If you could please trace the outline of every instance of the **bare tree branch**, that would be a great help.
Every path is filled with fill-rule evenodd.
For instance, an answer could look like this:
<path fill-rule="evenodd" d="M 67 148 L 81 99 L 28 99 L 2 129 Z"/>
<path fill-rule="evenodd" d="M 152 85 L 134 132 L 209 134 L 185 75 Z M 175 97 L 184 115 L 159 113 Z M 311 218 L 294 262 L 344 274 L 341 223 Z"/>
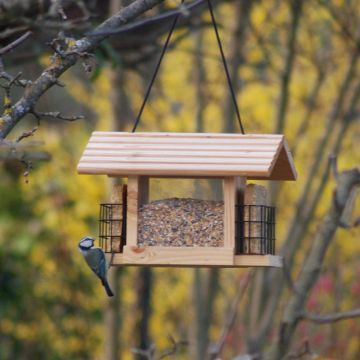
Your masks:
<path fill-rule="evenodd" d="M 288 360 L 300 359 L 304 357 L 305 356 L 309 355 L 311 356 L 315 354 L 312 351 L 308 340 L 305 340 L 302 347 L 304 348 L 296 353 L 291 353 L 286 356 L 285 359 Z"/>
<path fill-rule="evenodd" d="M 320 140 L 315 153 L 315 157 L 307 178 L 305 186 L 296 206 L 296 210 L 289 228 L 282 249 L 282 251 L 290 272 L 293 267 L 295 254 L 308 227 L 325 188 L 330 174 L 330 167 L 327 163 L 315 192 L 311 192 L 312 185 L 315 180 L 317 172 L 320 167 L 323 157 L 326 153 L 325 149 L 335 131 L 335 125 L 343 108 L 346 97 L 350 91 L 352 82 L 356 72 L 356 66 L 358 59 L 358 52 L 352 54 L 349 66 L 339 90 L 339 96 L 335 103 L 329 116 L 325 131 Z M 272 296 L 269 295 L 265 310 L 262 316 L 256 337 L 253 341 L 256 347 L 258 343 L 262 342 L 269 330 L 273 321 L 274 315 L 284 289 L 285 281 L 283 274 L 276 271 L 271 271 L 269 280 L 273 284 L 272 291 Z M 330 151 L 333 154 L 337 155 L 345 136 L 350 125 L 355 118 L 358 105 L 360 98 L 360 82 L 358 82 L 353 93 L 349 106 L 341 122 L 339 131 L 336 136 L 336 140 Z"/>
<path fill-rule="evenodd" d="M 210 354 L 210 359 L 214 360 L 218 358 L 222 351 L 227 337 L 234 325 L 237 317 L 239 305 L 245 294 L 247 288 L 254 274 L 254 270 L 250 270 L 246 277 L 242 280 L 239 286 L 234 300 L 231 306 L 231 308 L 226 320 L 220 337 L 216 344 L 212 346 L 209 352 Z"/>
<path fill-rule="evenodd" d="M 360 308 L 359 308 L 351 310 L 342 312 L 341 312 L 330 314 L 323 315 L 319 314 L 305 313 L 303 315 L 299 316 L 299 320 L 306 320 L 317 323 L 318 324 L 326 324 L 354 318 L 360 317 Z"/>
<path fill-rule="evenodd" d="M 170 335 L 169 334 L 169 339 L 172 345 L 169 349 L 164 350 L 161 354 L 157 356 L 156 353 L 157 353 L 155 344 L 154 343 L 147 349 L 146 350 L 134 348 L 130 351 L 133 353 L 141 356 L 145 359 L 150 360 L 161 360 L 171 356 L 172 355 L 176 354 L 179 350 L 180 347 L 187 346 L 189 342 L 185 341 L 177 341 Z"/>
<path fill-rule="evenodd" d="M 284 67 L 281 74 L 279 103 L 275 121 L 274 132 L 276 134 L 281 134 L 285 132 L 286 117 L 290 100 L 290 87 L 296 56 L 296 46 L 299 29 L 300 19 L 302 15 L 303 0 L 292 0 L 289 1 L 291 13 L 291 19 L 290 30 L 288 34 L 285 59 Z M 280 190 L 280 183 L 273 180 L 270 184 L 270 203 L 275 205 L 277 200 L 278 194 Z"/>
<path fill-rule="evenodd" d="M 31 112 L 36 118 L 40 120 L 41 118 L 45 117 L 62 120 L 67 121 L 71 121 L 69 122 L 75 121 L 81 119 L 85 118 L 84 117 L 83 115 L 65 116 L 61 114 L 61 113 L 57 111 L 53 112 L 43 112 L 31 111 Z"/>
<path fill-rule="evenodd" d="M 309 94 L 306 100 L 307 105 L 305 114 L 296 133 L 295 139 L 297 139 L 296 143 L 292 147 L 292 152 L 294 159 L 296 156 L 296 152 L 297 148 L 301 142 L 302 138 L 304 138 L 310 125 L 310 121 L 312 118 L 313 113 L 316 108 L 318 96 L 319 96 L 321 88 L 325 81 L 326 77 L 326 73 L 321 66 L 317 70 L 317 77 L 312 89 Z"/>
<path fill-rule="evenodd" d="M 34 135 L 34 134 L 38 129 L 38 127 L 37 126 L 32 129 L 33 130 L 28 131 L 24 131 L 23 134 L 19 136 L 16 140 L 16 142 L 19 142 L 24 139 L 30 137 Z"/>
<path fill-rule="evenodd" d="M 46 68 L 42 73 L 25 92 L 21 98 L 12 106 L 11 110 L 0 118 L 0 139 L 5 138 L 19 121 L 34 108 L 37 102 L 42 95 L 57 82 L 57 80 L 64 72 L 75 64 L 80 57 L 79 54 L 87 53 L 94 49 L 106 36 L 95 36 L 90 38 L 86 37 L 76 41 L 74 44 L 70 44 L 68 50 L 72 53 L 63 58 L 56 54 L 54 55 L 54 59 L 51 65 Z M 119 28 L 119 27 L 163 1 L 164 0 L 136 0 L 129 5 L 123 8 L 116 14 L 111 17 L 97 27 L 96 31 L 106 31 Z"/>
<path fill-rule="evenodd" d="M 345 38 L 351 41 L 356 47 L 359 52 L 360 50 L 360 42 L 356 35 L 352 33 L 348 25 L 348 24 L 347 20 L 341 18 L 338 13 L 337 9 L 331 4 L 331 2 L 323 0 L 318 0 L 319 4 L 323 6 L 329 13 L 334 20 L 337 25 L 339 26 L 341 31 Z"/>
<path fill-rule="evenodd" d="M 122 26 L 116 29 L 112 29 L 106 30 L 88 32 L 87 36 L 91 37 L 96 36 L 107 36 L 124 33 L 126 32 L 135 30 L 139 28 L 144 32 L 144 28 L 152 26 L 159 26 L 160 22 L 165 21 L 166 23 L 172 21 L 177 15 L 181 14 L 186 17 L 190 16 L 190 12 L 193 13 L 193 12 L 203 8 L 206 0 L 196 0 L 190 4 L 186 5 L 184 4 L 179 6 L 179 8 L 175 10 L 171 10 L 154 16 L 137 21 L 125 26 Z"/>
<path fill-rule="evenodd" d="M 241 87 L 241 83 L 239 73 L 241 65 L 244 61 L 245 53 L 245 48 L 244 44 L 246 40 L 246 33 L 249 27 L 249 21 L 252 9 L 255 3 L 251 1 L 238 1 L 235 5 L 235 15 L 237 19 L 236 25 L 233 31 L 232 30 L 230 41 L 231 41 L 229 57 L 229 70 L 235 95 L 237 94 Z M 231 133 L 235 132 L 236 126 L 235 120 L 236 110 L 235 110 L 231 93 L 228 91 L 225 97 L 223 115 L 225 121 L 224 128 L 224 132 Z"/>
<path fill-rule="evenodd" d="M 293 294 L 285 309 L 279 333 L 279 340 L 277 344 L 268 355 L 267 359 L 280 359 L 286 354 L 291 344 L 292 339 L 299 321 L 299 315 L 303 311 L 307 298 L 319 275 L 327 250 L 333 239 L 340 222 L 342 214 L 353 188 L 360 185 L 360 169 L 352 169 L 339 174 L 337 178 L 337 185 L 333 197 L 333 202 L 316 234 L 314 241 L 309 253 L 304 262 L 296 284 L 297 292 Z"/>
<path fill-rule="evenodd" d="M 289 87 L 293 70 L 296 52 L 295 49 L 300 20 L 302 13 L 302 7 L 303 1 L 299 0 L 292 0 L 289 2 L 291 6 L 291 16 L 292 18 L 290 31 L 288 35 L 286 53 L 286 57 L 283 71 L 281 77 L 281 84 L 280 97 L 277 116 L 276 119 L 274 133 L 284 133 L 285 125 L 285 119 L 289 101 Z"/>
<path fill-rule="evenodd" d="M 176 341 L 170 334 L 169 339 L 172 343 L 172 347 L 164 351 L 158 358 L 160 360 L 175 354 L 178 352 L 180 347 L 187 346 L 189 342 L 185 341 Z"/>
<path fill-rule="evenodd" d="M 4 47 L 0 49 L 0 56 L 1 56 L 13 50 L 14 49 L 27 39 L 32 33 L 31 31 L 28 31 L 11 43 Z"/>

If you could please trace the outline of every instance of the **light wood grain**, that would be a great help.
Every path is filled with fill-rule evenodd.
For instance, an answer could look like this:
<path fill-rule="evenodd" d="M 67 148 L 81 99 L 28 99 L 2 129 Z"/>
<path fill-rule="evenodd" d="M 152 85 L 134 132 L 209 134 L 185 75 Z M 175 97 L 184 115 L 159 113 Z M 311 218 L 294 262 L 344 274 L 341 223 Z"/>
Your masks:
<path fill-rule="evenodd" d="M 283 258 L 279 256 L 273 255 L 236 255 L 234 258 L 234 267 L 276 267 L 280 268 L 283 267 Z"/>
<path fill-rule="evenodd" d="M 112 264 L 116 266 L 142 266 L 163 267 L 220 267 L 229 268 L 252 267 L 272 267 L 283 268 L 283 258 L 279 256 L 271 255 L 237 255 L 233 257 L 233 261 L 231 265 L 216 264 L 203 264 L 203 260 L 201 263 L 194 261 L 191 263 L 183 263 L 179 259 L 177 264 L 158 263 L 154 262 L 150 264 L 139 261 L 135 263 L 132 259 L 131 262 L 127 262 L 127 261 L 123 254 L 118 253 L 114 254 L 114 255 Z"/>
<path fill-rule="evenodd" d="M 93 167 L 101 169 L 107 168 L 112 169 L 123 169 L 131 172 L 131 170 L 138 171 L 143 170 L 147 172 L 156 174 L 156 172 L 165 173 L 168 171 L 174 172 L 178 170 L 181 172 L 184 171 L 184 176 L 187 173 L 196 173 L 201 170 L 202 171 L 221 175 L 222 171 L 235 173 L 243 171 L 246 172 L 257 172 L 262 173 L 264 172 L 269 173 L 269 166 L 266 164 L 259 164 L 255 165 L 245 164 L 240 165 L 228 164 L 217 165 L 207 164 L 178 164 L 174 163 L 168 164 L 159 164 L 155 167 L 153 163 L 142 163 L 138 164 L 134 163 L 127 163 L 125 164 L 109 162 L 92 163 L 87 163 L 81 164 L 81 167 Z M 148 175 L 148 173 L 144 173 L 144 175 Z"/>
<path fill-rule="evenodd" d="M 139 203 L 138 205 L 139 187 L 139 176 L 128 176 L 127 201 L 127 225 L 126 229 L 127 233 L 127 238 L 126 243 L 130 246 L 137 246 L 138 221 L 138 211 Z"/>
<path fill-rule="evenodd" d="M 125 150 L 171 150 L 177 150 L 206 151 L 226 151 L 230 152 L 237 151 L 247 151 L 251 152 L 266 151 L 274 152 L 275 153 L 278 148 L 277 144 L 270 145 L 264 144 L 244 144 L 240 142 L 236 144 L 215 144 L 207 143 L 199 144 L 193 143 L 189 145 L 185 146 L 184 144 L 160 144 L 156 143 L 152 144 L 146 143 L 141 144 L 131 143 L 108 143 L 106 142 L 98 143 L 90 142 L 87 148 L 92 150 L 97 149 L 101 149 L 108 150 L 106 149 Z"/>
<path fill-rule="evenodd" d="M 95 144 L 97 143 L 122 144 L 145 144 L 168 145 L 180 144 L 185 146 L 192 145 L 207 145 L 207 144 L 223 146 L 236 145 L 240 143 L 244 145 L 254 146 L 259 145 L 267 145 L 271 146 L 276 145 L 280 142 L 278 138 L 273 139 L 273 138 L 258 139 L 250 138 L 230 138 L 224 139 L 202 138 L 192 139 L 194 138 L 178 138 L 174 137 L 164 138 L 155 138 L 151 137 L 143 138 L 135 137 L 131 138 L 125 137 L 116 138 L 110 137 L 91 137 L 91 142 Z"/>
<path fill-rule="evenodd" d="M 253 159 L 243 158 L 239 159 L 217 158 L 204 158 L 198 157 L 170 158 L 169 159 L 165 153 L 164 157 L 157 157 L 153 158 L 145 157 L 136 157 L 102 156 L 85 156 L 81 159 L 83 163 L 107 163 L 138 164 L 143 164 L 141 163 L 150 164 L 203 164 L 220 165 L 222 164 L 239 166 L 244 165 L 262 165 L 269 166 L 269 159 L 259 158 Z"/>
<path fill-rule="evenodd" d="M 261 167 L 250 166 L 246 167 L 232 166 L 215 166 L 193 165 L 189 166 L 171 165 L 161 167 L 147 166 L 143 165 L 139 166 L 132 166 L 129 164 L 126 166 L 116 166 L 116 164 L 102 164 L 97 163 L 93 164 L 82 164 L 78 166 L 78 172 L 81 174 L 102 174 L 118 176 L 127 176 L 128 174 L 139 175 L 143 175 L 155 177 L 163 176 L 180 178 L 185 177 L 201 177 L 199 178 L 210 177 L 237 176 L 244 176 L 248 178 L 256 177 L 266 179 L 270 176 L 268 170 L 265 166 Z"/>
<path fill-rule="evenodd" d="M 140 247 L 126 245 L 124 248 L 123 262 L 127 264 L 134 264 L 151 265 L 155 264 L 166 265 L 203 265 L 207 266 L 214 265 L 232 265 L 234 260 L 233 248 L 205 247 L 154 247 L 156 246 Z"/>
<path fill-rule="evenodd" d="M 224 201 L 224 247 L 231 247 L 235 250 L 235 205 L 241 202 L 243 198 L 243 194 L 245 186 L 246 180 L 244 177 L 226 177 L 224 180 L 224 187 L 223 191 Z"/>
<path fill-rule="evenodd" d="M 296 174 L 292 159 L 283 135 L 268 135 L 256 134 L 252 135 L 230 134 L 161 133 L 125 133 L 95 132 L 91 137 L 88 145 L 79 163 L 78 172 L 86 174 L 100 174 L 124 176 L 129 175 L 160 176 L 210 177 L 229 176 L 245 176 L 250 179 L 267 179 L 292 180 L 296 178 Z"/>
<path fill-rule="evenodd" d="M 224 247 L 228 247 L 233 248 L 235 253 L 235 177 L 228 177 L 224 179 L 223 185 L 224 207 Z"/>
<path fill-rule="evenodd" d="M 254 158 L 273 159 L 273 153 L 268 151 L 269 152 L 245 151 L 233 151 L 233 147 L 232 150 L 226 151 L 204 151 L 200 150 L 196 151 L 180 150 L 166 150 L 166 157 L 171 158 L 193 157 L 210 158 L 244 158 L 248 159 L 250 154 Z M 121 156 L 126 157 L 158 157 L 163 155 L 163 149 L 156 149 L 152 150 L 121 150 Z M 115 150 L 90 149 L 86 149 L 83 156 L 106 156 L 117 157 L 119 156 L 119 152 Z"/>
<path fill-rule="evenodd" d="M 196 133 L 186 132 L 182 133 L 172 132 L 135 132 L 137 133 L 129 132 L 115 132 L 97 131 L 92 132 L 92 136 L 96 137 L 100 136 L 123 137 L 151 137 L 155 138 L 159 137 L 194 138 L 243 138 L 243 137 L 256 139 L 261 138 L 283 138 L 283 135 L 279 134 L 245 134 L 247 135 L 239 134 L 215 133 Z"/>

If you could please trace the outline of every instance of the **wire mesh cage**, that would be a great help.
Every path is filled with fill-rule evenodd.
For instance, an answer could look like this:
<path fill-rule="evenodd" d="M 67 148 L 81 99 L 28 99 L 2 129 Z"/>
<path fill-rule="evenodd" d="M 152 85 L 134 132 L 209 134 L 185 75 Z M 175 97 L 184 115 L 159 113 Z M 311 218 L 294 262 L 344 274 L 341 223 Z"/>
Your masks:
<path fill-rule="evenodd" d="M 99 235 L 100 247 L 107 253 L 114 252 L 120 253 L 123 251 L 123 247 L 126 243 L 126 208 L 124 204 L 118 203 L 104 203 L 100 205 L 99 228 Z"/>
<path fill-rule="evenodd" d="M 275 207 L 273 207 L 262 205 L 236 205 L 236 254 L 252 254 L 256 255 L 275 254 Z"/>

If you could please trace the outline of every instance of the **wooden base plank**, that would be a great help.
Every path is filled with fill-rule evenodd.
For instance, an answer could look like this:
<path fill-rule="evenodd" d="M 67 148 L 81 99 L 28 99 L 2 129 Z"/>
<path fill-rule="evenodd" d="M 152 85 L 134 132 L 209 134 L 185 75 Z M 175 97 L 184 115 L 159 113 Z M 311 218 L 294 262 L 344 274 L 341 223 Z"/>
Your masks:
<path fill-rule="evenodd" d="M 273 255 L 237 255 L 235 256 L 234 257 L 234 267 L 275 267 L 282 268 L 283 266 L 283 259 L 281 256 Z"/>
<path fill-rule="evenodd" d="M 215 264 L 204 259 L 198 262 L 196 258 L 186 258 L 177 256 L 176 263 L 174 263 L 172 258 L 167 257 L 166 260 L 157 258 L 159 260 L 153 259 L 149 264 L 149 260 L 143 261 L 139 256 L 135 262 L 133 258 L 128 261 L 128 257 L 120 253 L 115 253 L 112 261 L 112 265 L 117 266 L 143 266 L 166 267 L 224 267 L 228 268 L 251 267 L 273 267 L 282 268 L 283 264 L 283 259 L 281 256 L 271 255 L 238 255 L 232 256 L 232 260 L 231 264 Z M 176 249 L 177 254 L 179 249 Z M 188 256 L 183 254 L 182 256 Z"/>
<path fill-rule="evenodd" d="M 148 246 L 146 247 L 124 246 L 123 259 L 124 263 L 133 264 L 153 265 L 157 264 L 162 265 L 203 265 L 207 266 L 216 265 L 233 265 L 233 260 L 234 252 L 233 248 L 205 247 L 188 247 L 184 248 L 176 247 L 168 247 Z"/>

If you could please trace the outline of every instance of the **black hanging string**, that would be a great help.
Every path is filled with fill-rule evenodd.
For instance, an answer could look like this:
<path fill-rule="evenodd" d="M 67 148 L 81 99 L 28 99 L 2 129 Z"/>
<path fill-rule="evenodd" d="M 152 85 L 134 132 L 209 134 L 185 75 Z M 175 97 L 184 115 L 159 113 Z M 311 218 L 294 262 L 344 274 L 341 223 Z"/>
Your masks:
<path fill-rule="evenodd" d="M 222 45 L 215 18 L 213 11 L 213 6 L 212 8 L 211 0 L 207 0 L 208 5 L 210 14 L 211 16 L 212 22 L 216 36 L 224 67 L 227 79 L 231 94 L 235 110 L 238 120 L 240 128 L 242 134 L 246 134 L 245 133 L 242 123 L 239 109 L 236 98 L 235 92 L 233 88 L 230 75 L 227 64 Z"/>
<path fill-rule="evenodd" d="M 142 104 L 139 112 L 136 119 L 133 127 L 132 132 L 135 132 L 139 122 L 145 106 L 149 96 L 154 82 L 160 67 L 162 61 L 166 51 L 172 35 L 175 27 L 180 16 L 181 12 L 179 12 L 175 17 L 171 26 L 170 31 L 167 37 L 163 48 L 158 62 L 156 66 L 155 70 L 151 79 L 148 87 Z M 181 5 L 185 2 L 182 0 Z"/>
<path fill-rule="evenodd" d="M 235 110 L 238 120 L 240 128 L 242 134 L 245 134 L 244 128 L 242 124 L 239 108 L 238 106 L 234 89 L 232 85 L 231 78 L 228 68 L 222 45 L 216 22 L 211 1 L 212 0 L 207 0 L 208 6 L 217 40 L 228 83 L 230 90 Z M 142 114 L 151 91 L 151 90 L 167 48 L 181 12 L 179 12 L 175 17 L 171 26 L 170 31 L 167 37 L 158 62 L 149 84 L 143 101 L 136 119 L 133 127 L 132 132 L 135 132 L 140 120 Z M 181 4 L 183 4 L 185 0 L 181 0 Z"/>

